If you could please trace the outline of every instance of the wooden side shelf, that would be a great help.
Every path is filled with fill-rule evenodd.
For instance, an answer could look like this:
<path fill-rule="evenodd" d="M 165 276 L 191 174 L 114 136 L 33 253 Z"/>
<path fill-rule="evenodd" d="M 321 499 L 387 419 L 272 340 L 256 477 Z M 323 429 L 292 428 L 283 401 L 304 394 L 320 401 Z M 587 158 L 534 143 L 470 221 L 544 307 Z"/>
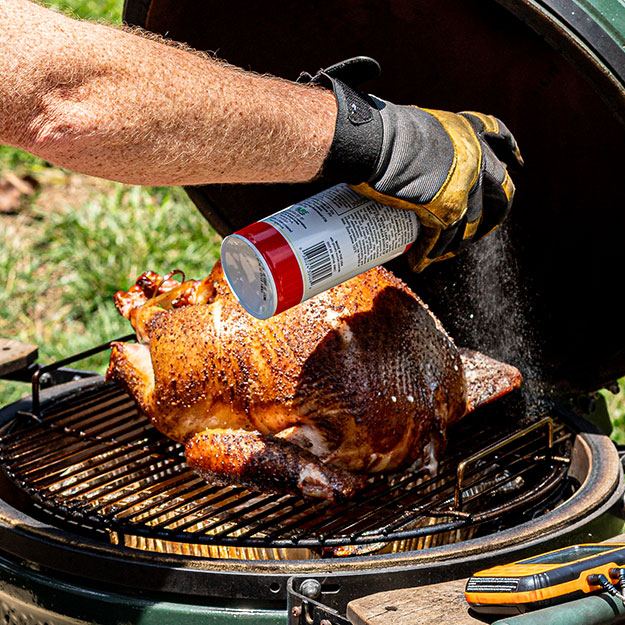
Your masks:
<path fill-rule="evenodd" d="M 347 618 L 355 625 L 440 625 L 444 623 L 452 623 L 456 625 L 483 625 L 484 621 L 472 617 L 469 613 L 464 597 L 465 579 L 419 587 L 395 590 L 375 594 L 350 602 L 347 609 Z"/>
<path fill-rule="evenodd" d="M 347 617 L 353 625 L 439 625 L 446 623 L 457 625 L 483 625 L 486 621 L 472 616 L 464 599 L 464 590 L 467 579 L 447 582 L 414 588 L 401 589 L 374 594 L 349 602 L 347 610 Z M 609 539 L 605 543 L 625 543 L 625 533 Z"/>
<path fill-rule="evenodd" d="M 4 376 L 24 368 L 31 364 L 37 359 L 38 353 L 37 346 L 23 343 L 10 339 L 0 338 L 0 377 Z"/>

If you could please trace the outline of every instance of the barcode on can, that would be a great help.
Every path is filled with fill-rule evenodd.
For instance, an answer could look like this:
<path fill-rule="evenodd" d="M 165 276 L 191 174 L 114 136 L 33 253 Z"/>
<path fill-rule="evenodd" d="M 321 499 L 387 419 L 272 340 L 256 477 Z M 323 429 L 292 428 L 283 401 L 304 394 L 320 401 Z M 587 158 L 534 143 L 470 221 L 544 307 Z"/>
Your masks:
<path fill-rule="evenodd" d="M 306 267 L 311 287 L 332 276 L 332 265 L 329 251 L 324 240 L 309 247 L 302 249 L 302 254 Z"/>
<path fill-rule="evenodd" d="M 265 270 L 259 260 L 258 265 L 258 274 L 260 285 L 260 291 L 263 302 L 266 302 L 268 298 L 268 290 L 269 292 L 267 274 L 266 276 Z"/>

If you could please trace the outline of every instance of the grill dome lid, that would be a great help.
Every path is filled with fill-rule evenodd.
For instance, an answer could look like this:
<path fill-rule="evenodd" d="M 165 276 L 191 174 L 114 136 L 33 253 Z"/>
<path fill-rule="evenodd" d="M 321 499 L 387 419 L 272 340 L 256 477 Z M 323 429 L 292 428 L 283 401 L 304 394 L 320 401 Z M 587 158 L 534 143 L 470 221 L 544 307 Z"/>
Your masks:
<path fill-rule="evenodd" d="M 348 56 L 369 55 L 380 61 L 384 75 L 367 89 L 388 100 L 450 110 L 479 110 L 500 116 L 518 137 L 527 166 L 515 175 L 518 190 L 513 211 L 503 233 L 480 242 L 467 254 L 406 279 L 427 300 L 458 343 L 486 351 L 523 369 L 528 379 L 547 381 L 575 390 L 594 390 L 625 373 L 625 334 L 622 330 L 622 313 L 611 290 L 619 288 L 625 266 L 625 212 L 622 181 L 625 105 L 625 5 L 613 2 L 558 0 L 398 0 L 350 1 L 276 0 L 260 3 L 223 3 L 212 0 L 126 0 L 125 21 L 204 50 L 210 50 L 238 66 L 295 80 L 301 70 L 314 71 Z M 319 190 L 315 184 L 202 186 L 187 189 L 191 198 L 222 236 Z M 392 269 L 405 273 L 401 260 Z"/>

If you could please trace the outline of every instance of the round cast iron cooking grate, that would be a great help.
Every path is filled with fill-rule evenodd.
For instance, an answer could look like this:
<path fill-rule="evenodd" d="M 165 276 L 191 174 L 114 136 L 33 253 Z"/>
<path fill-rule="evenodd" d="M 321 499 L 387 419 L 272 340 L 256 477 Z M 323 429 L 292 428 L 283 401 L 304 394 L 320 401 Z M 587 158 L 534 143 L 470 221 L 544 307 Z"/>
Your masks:
<path fill-rule="evenodd" d="M 239 487 L 210 486 L 185 465 L 182 446 L 162 436 L 137 410 L 132 399 L 117 387 L 103 382 L 77 395 L 51 404 L 38 416 L 23 412 L 0 432 L 0 462 L 5 475 L 39 507 L 40 511 L 85 532 L 103 535 L 111 542 L 147 550 L 224 557 L 284 558 L 283 550 L 308 548 L 317 556 L 355 555 L 374 551 L 419 549 L 454 542 L 510 527 L 556 506 L 576 486 L 567 476 L 573 434 L 564 423 L 545 417 L 526 428 L 505 428 L 505 419 L 495 406 L 465 419 L 449 432 L 449 446 L 434 478 L 424 470 L 409 470 L 393 476 L 373 476 L 364 494 L 342 505 L 304 499 L 292 495 L 259 493 Z"/>

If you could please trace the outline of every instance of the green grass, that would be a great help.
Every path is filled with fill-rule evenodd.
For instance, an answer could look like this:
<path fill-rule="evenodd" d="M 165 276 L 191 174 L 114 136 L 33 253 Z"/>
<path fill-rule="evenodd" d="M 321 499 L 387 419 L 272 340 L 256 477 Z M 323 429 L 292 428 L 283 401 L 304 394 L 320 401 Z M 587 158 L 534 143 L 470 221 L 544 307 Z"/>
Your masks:
<path fill-rule="evenodd" d="M 625 377 L 619 381 L 620 392 L 616 395 L 606 390 L 601 392 L 606 400 L 613 427 L 612 438 L 614 441 L 625 446 Z"/>
<path fill-rule="evenodd" d="M 160 270 L 179 268 L 192 275 L 205 275 L 214 262 L 217 252 L 217 239 L 211 229 L 198 215 L 183 192 L 178 189 L 152 189 L 130 188 L 115 184 L 111 193 L 78 209 L 52 215 L 47 222 L 36 250 L 46 256 L 46 261 L 60 272 L 59 283 L 63 291 L 61 304 L 72 308 L 72 318 L 84 323 L 103 306 L 110 303 L 110 295 L 123 286 L 129 286 L 139 274 L 149 267 Z M 81 293 L 90 294 L 80 298 Z"/>
<path fill-rule="evenodd" d="M 29 173 L 46 167 L 46 163 L 40 158 L 17 149 L 5 146 L 0 146 L 0 172 L 7 170 L 11 170 L 20 173 Z"/>
<path fill-rule="evenodd" d="M 121 19 L 123 6 L 123 0 L 43 0 L 42 4 L 60 11 L 68 15 L 84 19 L 121 23 Z"/>
<path fill-rule="evenodd" d="M 131 331 L 129 324 L 119 316 L 113 305 L 112 296 L 119 289 L 129 287 L 146 268 L 164 273 L 175 268 L 183 270 L 189 277 L 204 277 L 218 256 L 219 238 L 193 207 L 183 191 L 176 189 L 143 189 L 110 183 L 110 190 L 81 206 L 73 206 L 70 201 L 64 209 L 45 215 L 35 205 L 29 213 L 28 237 L 16 236 L 16 226 L 0 228 L 0 276 L 6 276 L 5 286 L 0 291 L 0 335 L 40 345 L 40 362 L 48 362 L 81 351 Z M 27 392 L 26 385 L 0 382 L 0 406 Z M 108 352 L 84 362 L 79 366 L 103 371 L 108 359 Z"/>

